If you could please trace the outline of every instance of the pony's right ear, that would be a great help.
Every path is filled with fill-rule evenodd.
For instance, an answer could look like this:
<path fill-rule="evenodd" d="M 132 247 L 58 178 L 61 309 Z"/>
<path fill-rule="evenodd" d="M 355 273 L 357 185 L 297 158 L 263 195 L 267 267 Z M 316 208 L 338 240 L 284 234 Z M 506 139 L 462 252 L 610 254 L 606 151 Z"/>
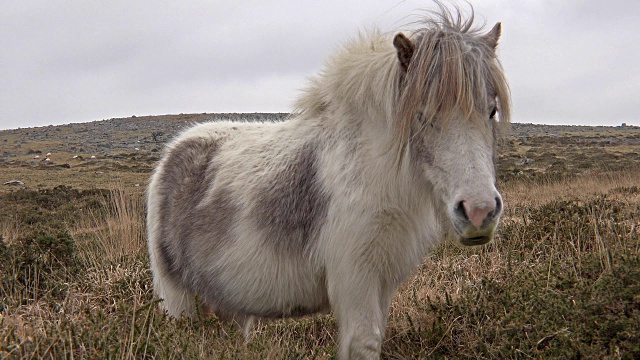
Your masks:
<path fill-rule="evenodd" d="M 402 33 L 397 33 L 393 40 L 393 44 L 397 51 L 397 55 L 399 60 L 402 67 L 406 72 L 408 68 L 415 49 L 415 44 L 408 38 Z"/>
<path fill-rule="evenodd" d="M 495 25 L 488 33 L 483 36 L 483 38 L 485 41 L 491 48 L 496 49 L 497 45 L 498 45 L 498 41 L 501 35 L 501 29 L 502 27 L 500 22 L 499 22 L 495 24 Z"/>

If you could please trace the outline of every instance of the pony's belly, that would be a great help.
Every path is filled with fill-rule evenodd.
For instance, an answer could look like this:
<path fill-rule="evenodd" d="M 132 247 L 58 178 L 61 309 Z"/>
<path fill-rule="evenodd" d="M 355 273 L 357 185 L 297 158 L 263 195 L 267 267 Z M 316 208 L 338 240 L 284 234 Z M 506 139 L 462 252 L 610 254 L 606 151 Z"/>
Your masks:
<path fill-rule="evenodd" d="M 274 281 L 263 277 L 261 280 L 268 284 L 268 288 L 261 286 L 248 289 L 245 293 L 243 302 L 245 306 L 242 312 L 248 314 L 260 317 L 270 318 L 291 317 L 298 317 L 312 314 L 328 310 L 329 306 L 328 298 L 326 290 L 324 286 L 319 284 L 312 278 L 308 278 L 288 279 L 284 281 Z"/>
<path fill-rule="evenodd" d="M 242 264 L 246 259 L 236 262 L 234 266 L 221 266 L 196 283 L 206 286 L 200 286 L 195 292 L 204 298 L 207 303 L 215 309 L 224 313 L 248 315 L 266 318 L 297 317 L 329 310 L 329 302 L 323 274 L 312 271 L 299 259 L 286 259 L 282 257 L 276 261 L 266 261 L 271 256 L 264 256 L 263 261 L 258 261 Z M 225 261 L 226 265 L 230 263 Z"/>

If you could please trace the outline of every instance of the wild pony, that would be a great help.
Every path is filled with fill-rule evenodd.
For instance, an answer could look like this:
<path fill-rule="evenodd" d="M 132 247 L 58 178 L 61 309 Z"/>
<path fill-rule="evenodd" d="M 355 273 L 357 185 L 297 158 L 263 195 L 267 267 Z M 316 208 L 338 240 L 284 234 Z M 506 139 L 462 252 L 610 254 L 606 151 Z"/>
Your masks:
<path fill-rule="evenodd" d="M 248 330 L 254 318 L 275 318 L 297 316 L 332 310 L 339 327 L 338 358 L 379 358 L 392 296 L 430 248 L 448 237 L 470 247 L 491 242 L 504 205 L 495 186 L 495 144 L 501 127 L 509 121 L 509 89 L 495 52 L 501 29 L 500 22 L 487 32 L 473 25 L 473 10 L 467 18 L 440 5 L 440 11 L 431 13 L 409 37 L 399 32 L 393 37 L 378 33 L 358 36 L 330 58 L 296 103 L 296 111 L 288 121 L 272 123 L 211 122 L 193 126 L 170 143 L 152 176 L 148 191 L 148 241 L 155 294 L 164 301 L 159 306 L 173 316 L 192 315 L 197 311 L 194 296 L 220 317 L 238 322 Z"/>

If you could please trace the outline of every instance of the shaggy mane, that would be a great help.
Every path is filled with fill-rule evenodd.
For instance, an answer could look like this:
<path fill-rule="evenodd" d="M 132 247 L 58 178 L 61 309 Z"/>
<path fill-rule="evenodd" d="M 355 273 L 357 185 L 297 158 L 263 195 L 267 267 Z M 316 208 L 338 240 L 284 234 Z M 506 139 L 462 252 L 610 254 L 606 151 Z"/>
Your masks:
<path fill-rule="evenodd" d="M 415 50 L 406 74 L 397 61 L 396 49 L 392 46 L 393 34 L 382 34 L 378 31 L 359 36 L 344 46 L 328 60 L 320 74 L 310 79 L 310 84 L 295 104 L 295 112 L 300 115 L 317 117 L 327 110 L 339 111 L 341 107 L 358 107 L 363 117 L 371 118 L 370 114 L 377 114 L 391 120 L 396 133 L 394 142 L 400 152 L 407 145 L 410 134 L 411 124 L 419 112 L 427 125 L 437 117 L 447 120 L 453 111 L 460 111 L 467 119 L 480 119 L 488 117 L 492 109 L 487 109 L 487 100 L 495 97 L 500 127 L 507 127 L 510 120 L 510 91 L 501 65 L 495 55 L 495 50 L 484 34 L 484 26 L 475 26 L 473 7 L 466 18 L 457 6 L 453 11 L 436 1 L 439 11 L 427 11 L 426 16 L 415 24 L 418 28 L 409 36 L 415 45 Z"/>

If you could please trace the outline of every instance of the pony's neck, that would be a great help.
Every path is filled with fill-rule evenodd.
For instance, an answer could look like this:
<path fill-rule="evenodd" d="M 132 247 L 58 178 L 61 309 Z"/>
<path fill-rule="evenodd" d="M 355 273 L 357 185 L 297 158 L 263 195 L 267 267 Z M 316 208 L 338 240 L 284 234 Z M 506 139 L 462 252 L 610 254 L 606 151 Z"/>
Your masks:
<path fill-rule="evenodd" d="M 326 63 L 324 69 L 318 76 L 311 78 L 310 83 L 304 94 L 296 103 L 296 111 L 306 117 L 332 119 L 338 122 L 356 122 L 358 126 L 382 126 L 387 130 L 392 124 L 394 118 L 398 95 L 398 87 L 399 65 L 391 39 L 374 33 L 370 36 L 361 36 L 349 43 Z"/>
<path fill-rule="evenodd" d="M 353 142 L 356 138 L 361 144 L 359 156 L 365 157 L 372 171 L 381 171 L 398 170 L 404 174 L 407 167 L 404 149 L 398 149 L 396 125 L 396 116 L 402 70 L 390 38 L 377 34 L 367 37 L 361 36 L 347 45 L 327 62 L 322 72 L 317 76 L 310 79 L 310 84 L 296 105 L 301 123 L 310 124 L 318 123 L 323 127 L 330 128 L 333 134 L 338 134 L 346 141 Z M 397 181 L 404 181 L 402 176 L 385 178 L 382 187 L 397 188 Z"/>

